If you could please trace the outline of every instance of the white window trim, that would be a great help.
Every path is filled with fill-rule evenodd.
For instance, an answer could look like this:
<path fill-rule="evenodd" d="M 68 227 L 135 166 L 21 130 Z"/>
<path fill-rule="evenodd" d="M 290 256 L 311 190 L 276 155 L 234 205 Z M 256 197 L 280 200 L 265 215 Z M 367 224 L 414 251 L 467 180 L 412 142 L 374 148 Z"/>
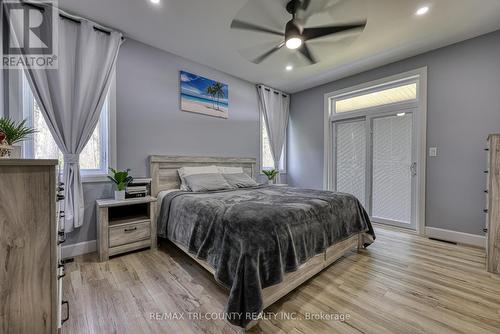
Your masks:
<path fill-rule="evenodd" d="M 99 171 L 94 172 L 82 173 L 81 177 L 83 183 L 102 182 L 110 182 L 107 178 L 107 168 L 116 166 L 117 157 L 116 150 L 116 73 L 114 73 L 110 85 L 108 97 L 108 109 L 107 150 L 107 161 L 106 172 L 104 169 Z M 20 70 L 10 70 L 8 76 L 9 74 L 9 117 L 14 120 L 19 121 L 24 120 L 24 100 L 25 98 L 23 92 L 23 72 Z"/>
<path fill-rule="evenodd" d="M 324 161 L 323 188 L 327 190 L 331 189 L 332 184 L 331 175 L 333 168 L 332 164 L 333 146 L 333 132 L 331 126 L 331 121 L 336 120 L 351 119 L 357 117 L 364 117 L 370 114 L 375 114 L 382 109 L 379 107 L 373 107 L 339 114 L 335 114 L 335 105 L 332 101 L 336 99 L 356 96 L 385 88 L 389 88 L 412 82 L 418 82 L 417 93 L 417 101 L 410 101 L 400 102 L 382 106 L 386 112 L 390 109 L 399 110 L 403 108 L 413 108 L 417 110 L 417 140 L 417 194 L 416 223 L 417 233 L 421 235 L 425 235 L 425 210 L 426 168 L 427 146 L 426 138 L 427 124 L 427 67 L 423 67 L 418 69 L 406 72 L 328 93 L 324 95 Z"/>
<path fill-rule="evenodd" d="M 112 79 L 109 90 L 108 97 L 108 112 L 107 145 L 108 147 L 107 152 L 108 156 L 106 158 L 107 162 L 106 171 L 91 172 L 82 174 L 82 183 L 110 182 L 107 177 L 108 173 L 107 171 L 108 167 L 116 167 L 117 158 L 116 151 L 117 146 L 116 143 L 116 73 L 114 73 Z"/>
<path fill-rule="evenodd" d="M 260 168 L 259 173 L 264 176 L 263 170 L 265 170 L 263 166 L 263 149 L 262 151 L 263 145 L 263 137 L 262 128 L 264 120 L 264 116 L 262 111 L 260 111 L 259 122 L 259 150 L 260 162 L 259 160 Z M 287 150 L 288 132 L 288 128 L 287 130 L 286 139 L 284 145 L 283 151 L 283 155 L 281 159 L 283 162 L 283 169 L 280 169 L 280 174 L 287 174 Z"/>

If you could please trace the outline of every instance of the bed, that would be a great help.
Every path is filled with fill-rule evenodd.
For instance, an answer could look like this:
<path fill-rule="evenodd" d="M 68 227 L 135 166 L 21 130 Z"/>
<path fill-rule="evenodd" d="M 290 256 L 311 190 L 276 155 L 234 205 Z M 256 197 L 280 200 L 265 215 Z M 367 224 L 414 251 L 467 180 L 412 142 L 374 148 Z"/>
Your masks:
<path fill-rule="evenodd" d="M 153 196 L 158 196 L 158 237 L 168 239 L 212 274 L 217 282 L 227 288 L 229 296 L 225 311 L 227 320 L 237 326 L 248 329 L 255 325 L 260 312 L 352 250 L 367 246 L 373 242 L 375 238 L 368 216 L 358 200 L 353 195 L 296 188 L 261 185 L 249 188 L 195 193 L 180 190 L 180 179 L 176 170 L 182 167 L 210 166 L 241 167 L 247 175 L 255 178 L 256 159 L 251 158 L 150 156 L 150 168 L 152 180 L 151 191 Z"/>

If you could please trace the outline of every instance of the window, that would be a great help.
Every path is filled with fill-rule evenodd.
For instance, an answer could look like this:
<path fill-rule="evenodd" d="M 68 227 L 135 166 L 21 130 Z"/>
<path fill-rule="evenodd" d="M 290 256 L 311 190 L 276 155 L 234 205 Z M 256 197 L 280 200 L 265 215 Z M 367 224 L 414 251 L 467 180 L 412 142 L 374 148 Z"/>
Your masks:
<path fill-rule="evenodd" d="M 350 112 L 358 110 L 391 104 L 415 100 L 417 99 L 417 84 L 414 83 L 375 91 L 356 96 L 343 99 L 339 99 L 335 101 L 335 113 L 341 113 Z"/>
<path fill-rule="evenodd" d="M 28 119 L 28 124 L 37 130 L 32 139 L 24 143 L 24 155 L 27 158 L 44 159 L 55 159 L 59 160 L 60 167 L 64 165 L 63 156 L 52 136 L 29 86 L 27 79 L 23 75 L 23 118 Z M 80 166 L 83 179 L 88 181 L 94 177 L 107 175 L 107 170 L 110 163 L 110 128 L 110 96 L 108 95 L 102 109 L 101 115 L 97 125 L 92 135 L 84 149 L 80 155 Z"/>
<path fill-rule="evenodd" d="M 274 164 L 271 152 L 269 139 L 267 129 L 266 123 L 263 114 L 261 114 L 261 125 L 260 129 L 261 147 L 260 152 L 261 150 L 261 170 L 269 170 L 274 169 Z M 279 167 L 281 173 L 286 173 L 286 145 L 285 143 L 283 150 L 280 162 Z"/>

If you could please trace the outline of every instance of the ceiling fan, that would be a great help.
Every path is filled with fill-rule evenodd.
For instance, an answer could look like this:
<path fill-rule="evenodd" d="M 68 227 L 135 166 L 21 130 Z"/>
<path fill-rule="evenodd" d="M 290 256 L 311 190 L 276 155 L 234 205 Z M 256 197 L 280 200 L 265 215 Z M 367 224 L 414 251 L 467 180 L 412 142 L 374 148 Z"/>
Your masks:
<path fill-rule="evenodd" d="M 252 60 L 253 63 L 259 64 L 284 46 L 291 50 L 297 50 L 307 59 L 310 64 L 315 64 L 318 62 L 308 47 L 307 42 L 319 38 L 338 33 L 356 29 L 363 29 L 366 25 L 366 20 L 349 24 L 325 26 L 319 27 L 305 28 L 303 20 L 297 17 L 298 11 L 306 11 L 310 4 L 311 0 L 292 0 L 287 3 L 286 8 L 287 12 L 292 15 L 292 19 L 286 23 L 285 29 L 284 33 L 279 31 L 256 25 L 251 23 L 235 19 L 231 22 L 231 28 L 236 29 L 252 31 L 277 35 L 284 37 L 284 40 L 267 52 Z"/>

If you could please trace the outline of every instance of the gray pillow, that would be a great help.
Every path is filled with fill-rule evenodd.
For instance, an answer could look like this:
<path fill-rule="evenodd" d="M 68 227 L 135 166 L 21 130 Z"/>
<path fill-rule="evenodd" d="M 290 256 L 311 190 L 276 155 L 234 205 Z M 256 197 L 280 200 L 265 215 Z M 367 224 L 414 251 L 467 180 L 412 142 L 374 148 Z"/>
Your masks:
<path fill-rule="evenodd" d="M 244 173 L 240 173 L 236 174 L 223 174 L 223 176 L 232 187 L 239 188 L 253 187 L 258 186 L 258 183 L 246 174 Z"/>
<path fill-rule="evenodd" d="M 219 190 L 234 189 L 226 180 L 221 174 L 217 173 L 212 173 L 208 174 L 198 174 L 186 176 L 185 175 L 184 179 L 187 185 L 191 191 L 196 192 L 212 191 Z"/>

